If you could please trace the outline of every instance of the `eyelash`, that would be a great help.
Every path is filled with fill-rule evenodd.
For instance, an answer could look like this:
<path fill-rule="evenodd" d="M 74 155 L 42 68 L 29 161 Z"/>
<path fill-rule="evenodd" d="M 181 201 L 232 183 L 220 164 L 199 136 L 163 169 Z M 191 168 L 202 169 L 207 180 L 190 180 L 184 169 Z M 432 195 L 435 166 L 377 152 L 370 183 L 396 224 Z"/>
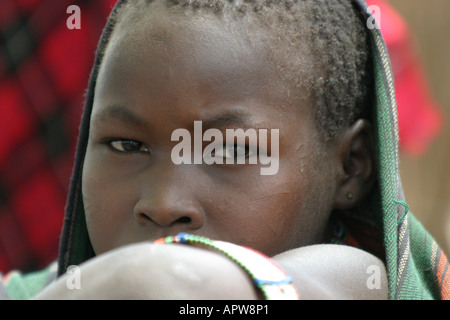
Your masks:
<path fill-rule="evenodd" d="M 130 139 L 122 139 L 116 138 L 118 139 L 109 139 L 104 142 L 113 152 L 117 152 L 123 154 L 148 153 L 150 153 L 149 147 L 142 142 L 136 140 Z M 227 151 L 231 149 L 230 147 L 234 148 L 233 153 L 234 159 L 238 159 L 238 151 L 235 149 L 239 147 L 244 147 L 245 149 L 243 157 L 247 159 L 255 155 L 251 153 L 258 153 L 258 150 L 253 150 L 247 145 L 237 145 L 239 144 L 230 145 L 224 144 L 222 150 L 225 150 L 223 158 L 225 159 L 227 158 L 225 155 Z M 136 146 L 135 150 L 126 150 L 125 144 L 129 146 L 133 144 Z"/>
<path fill-rule="evenodd" d="M 148 146 L 147 146 L 142 142 L 136 140 L 130 139 L 108 139 L 105 143 L 112 151 L 117 152 L 124 154 L 145 153 L 149 153 L 150 151 Z M 126 145 L 131 146 L 129 145 L 133 145 L 138 148 L 131 149 L 127 150 Z"/>
<path fill-rule="evenodd" d="M 222 150 L 230 150 L 229 146 L 234 148 L 233 152 L 234 158 L 235 159 L 239 158 L 238 157 L 238 151 L 235 149 L 238 147 L 243 147 L 245 148 L 244 155 L 245 158 L 249 158 L 250 156 L 250 147 L 247 145 L 243 145 L 245 146 L 235 144 L 233 145 L 228 145 L 224 144 Z M 225 155 L 223 158 L 227 158 Z"/>

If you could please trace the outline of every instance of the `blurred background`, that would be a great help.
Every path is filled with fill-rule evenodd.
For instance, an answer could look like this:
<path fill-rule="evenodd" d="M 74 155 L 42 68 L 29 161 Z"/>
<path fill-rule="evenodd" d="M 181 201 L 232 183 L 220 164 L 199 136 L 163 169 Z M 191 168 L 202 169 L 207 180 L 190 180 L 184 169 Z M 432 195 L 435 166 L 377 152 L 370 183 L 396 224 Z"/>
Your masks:
<path fill-rule="evenodd" d="M 26 271 L 42 268 L 56 258 L 65 205 L 73 162 L 73 158 L 84 97 L 98 39 L 115 0 L 84 0 L 0 0 L 0 273 L 15 269 Z M 450 20 L 447 16 L 450 11 L 450 0 L 367 0 L 369 4 L 377 5 L 381 10 L 381 29 L 385 37 L 391 56 L 396 81 L 400 130 L 401 170 L 407 200 L 412 210 L 448 254 L 450 246 L 450 128 L 447 124 L 450 112 L 450 36 Z M 81 29 L 68 29 L 66 23 L 71 14 L 65 11 L 73 3 L 81 8 Z"/>
<path fill-rule="evenodd" d="M 0 0 L 0 272 L 16 269 L 27 271 L 41 268 L 53 260 L 57 255 L 66 199 L 73 162 L 73 158 L 86 87 L 99 37 L 115 1 L 111 0 L 56 0 Z M 66 22 L 73 12 L 66 13 L 68 7 L 75 4 L 80 7 L 81 29 L 68 29 Z"/>
<path fill-rule="evenodd" d="M 401 158 L 400 167 L 407 201 L 414 213 L 435 238 L 449 257 L 450 251 L 450 20 L 448 16 L 450 9 L 450 0 L 389 0 L 389 2 L 402 17 L 410 32 L 412 49 L 419 60 L 422 70 L 422 82 L 428 92 L 428 96 L 439 110 L 442 120 L 441 127 L 435 127 L 439 131 L 430 130 L 431 137 L 422 149 L 405 148 L 405 140 L 401 141 Z M 423 116 L 408 124 L 409 130 L 418 130 L 421 120 L 426 119 L 430 123 L 438 124 L 438 120 L 433 120 L 433 116 Z M 405 115 L 408 113 L 408 105 L 404 105 L 406 110 L 399 109 L 399 116 L 400 120 L 412 119 Z M 405 89 L 401 95 L 415 95 L 419 89 L 413 87 L 409 90 Z M 403 85 L 399 82 L 403 79 L 398 79 L 397 88 Z M 400 125 L 406 127 L 403 121 Z"/>

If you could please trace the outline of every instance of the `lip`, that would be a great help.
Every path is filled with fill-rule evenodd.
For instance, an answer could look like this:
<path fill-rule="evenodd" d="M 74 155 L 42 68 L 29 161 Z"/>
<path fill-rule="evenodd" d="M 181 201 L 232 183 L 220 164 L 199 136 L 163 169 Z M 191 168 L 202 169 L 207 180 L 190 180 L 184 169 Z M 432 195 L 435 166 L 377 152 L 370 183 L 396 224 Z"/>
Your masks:
<path fill-rule="evenodd" d="M 175 231 L 165 231 L 160 233 L 159 236 L 152 235 L 152 237 L 146 241 L 152 242 L 169 237 L 174 237 L 178 235 L 180 233 L 185 233 L 191 235 L 199 236 L 203 237 L 210 238 L 209 236 L 202 234 L 198 232 L 191 232 L 188 230 L 179 230 Z"/>

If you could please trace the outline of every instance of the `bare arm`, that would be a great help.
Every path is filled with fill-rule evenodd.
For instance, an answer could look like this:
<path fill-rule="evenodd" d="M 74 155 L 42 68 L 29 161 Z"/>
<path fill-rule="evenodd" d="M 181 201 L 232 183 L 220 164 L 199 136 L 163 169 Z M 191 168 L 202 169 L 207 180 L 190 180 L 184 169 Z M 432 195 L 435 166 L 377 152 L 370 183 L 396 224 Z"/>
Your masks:
<path fill-rule="evenodd" d="M 232 261 L 216 252 L 184 245 L 155 245 L 148 243 L 140 243 L 115 250 L 95 258 L 80 266 L 81 288 L 70 290 L 67 285 L 68 276 L 62 277 L 38 295 L 35 299 L 207 299 L 256 299 L 260 297 L 248 275 Z M 322 245 L 296 249 L 273 257 L 293 278 L 302 299 L 379 299 L 387 296 L 384 266 L 378 259 L 360 250 L 347 247 L 331 245 Z M 367 274 L 367 268 L 372 265 L 381 267 L 381 289 L 368 289 L 367 282 L 371 274 Z"/>
<path fill-rule="evenodd" d="M 201 300 L 214 299 L 257 299 L 257 293 L 247 275 L 242 269 L 229 259 L 217 253 L 203 249 L 184 245 L 156 245 L 149 243 L 141 243 L 117 249 L 97 257 L 85 263 L 80 266 L 81 288 L 69 290 L 66 284 L 69 278 L 66 274 L 35 297 L 37 299 L 197 299 Z"/>
<path fill-rule="evenodd" d="M 356 299 L 360 300 L 369 299 L 387 299 L 388 295 L 388 288 L 386 270 L 383 262 L 374 256 L 362 250 L 347 246 L 325 244 L 327 245 L 316 245 L 304 247 L 288 251 L 273 257 L 294 279 L 294 283 L 302 299 Z"/>

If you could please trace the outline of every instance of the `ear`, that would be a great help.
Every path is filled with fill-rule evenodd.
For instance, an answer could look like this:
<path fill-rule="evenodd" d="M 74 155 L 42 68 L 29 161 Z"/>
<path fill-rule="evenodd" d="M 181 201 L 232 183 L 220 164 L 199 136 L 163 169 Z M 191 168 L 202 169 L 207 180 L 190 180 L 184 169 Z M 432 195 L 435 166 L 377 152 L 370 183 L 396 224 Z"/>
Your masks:
<path fill-rule="evenodd" d="M 334 203 L 334 209 L 341 210 L 349 209 L 359 204 L 368 194 L 372 188 L 375 180 L 374 163 L 374 146 L 371 125 L 367 120 L 359 119 L 352 126 L 348 128 L 338 137 L 337 142 L 338 152 L 341 165 L 337 186 Z"/>

